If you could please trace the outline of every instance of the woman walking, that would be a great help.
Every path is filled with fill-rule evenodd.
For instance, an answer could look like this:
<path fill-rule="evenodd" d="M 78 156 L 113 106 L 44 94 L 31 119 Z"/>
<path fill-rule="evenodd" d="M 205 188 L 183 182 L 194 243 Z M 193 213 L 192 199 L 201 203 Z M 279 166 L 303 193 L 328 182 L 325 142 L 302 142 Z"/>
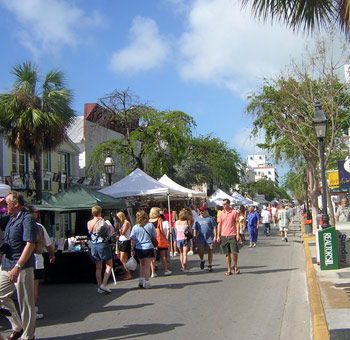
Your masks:
<path fill-rule="evenodd" d="M 186 231 L 189 231 L 188 214 L 187 210 L 186 209 L 182 209 L 179 214 L 179 220 L 176 221 L 174 226 L 176 235 L 177 245 L 178 248 L 180 252 L 180 260 L 182 268 L 181 269 L 184 273 L 188 273 L 187 264 L 187 252 L 190 246 L 189 242 L 186 237 L 185 234 Z"/>
<path fill-rule="evenodd" d="M 88 229 L 91 239 L 91 254 L 95 262 L 96 266 L 96 279 L 98 287 L 97 292 L 99 294 L 107 293 L 111 293 L 111 290 L 107 288 L 108 280 L 111 274 L 113 264 L 112 255 L 112 251 L 109 243 L 107 238 L 102 236 L 97 233 L 97 229 L 104 221 L 101 216 L 102 210 L 101 206 L 95 205 L 97 206 L 92 207 L 92 214 L 93 218 L 89 221 L 87 225 Z M 102 267 L 104 261 L 106 265 L 105 271 L 102 282 Z"/>
<path fill-rule="evenodd" d="M 123 265 L 125 272 L 125 276 L 121 279 L 126 280 L 130 280 L 132 277 L 130 271 L 127 267 L 126 264 L 130 255 L 131 251 L 131 243 L 130 238 L 131 228 L 130 223 L 123 212 L 119 212 L 116 214 L 119 225 L 119 232 L 120 236 L 119 237 L 118 244 L 120 255 L 120 260 Z"/>
<path fill-rule="evenodd" d="M 130 236 L 131 242 L 131 255 L 133 256 L 137 255 L 139 259 L 140 263 L 139 276 L 139 288 L 143 288 L 148 289 L 152 287 L 149 281 L 150 275 L 150 269 L 151 263 L 154 258 L 154 247 L 152 241 L 152 237 L 156 238 L 157 234 L 156 231 L 152 223 L 149 223 L 149 217 L 145 211 L 141 210 L 136 213 L 136 225 L 132 229 Z"/>
<path fill-rule="evenodd" d="M 160 209 L 157 207 L 152 207 L 150 211 L 149 218 L 149 222 L 156 228 L 158 245 L 157 249 L 159 252 L 159 256 L 163 265 L 164 275 L 167 276 L 173 273 L 168 269 L 167 264 L 167 255 L 169 244 L 167 240 L 166 231 L 163 230 L 162 220 L 160 217 Z M 152 278 L 158 276 L 155 272 L 155 258 L 151 264 L 151 270 L 152 272 L 151 276 Z"/>
<path fill-rule="evenodd" d="M 244 234 L 246 226 L 246 210 L 244 206 L 245 205 L 241 205 L 239 209 L 239 221 L 238 219 L 239 224 L 240 232 L 239 230 L 240 236 L 240 240 L 239 244 L 243 244 L 245 240 L 245 236 Z"/>
<path fill-rule="evenodd" d="M 254 207 L 250 206 L 248 211 L 247 218 L 249 235 L 250 239 L 250 243 L 249 248 L 256 247 L 256 245 L 258 237 L 258 232 L 259 226 L 260 216 L 258 212 L 254 211 Z"/>

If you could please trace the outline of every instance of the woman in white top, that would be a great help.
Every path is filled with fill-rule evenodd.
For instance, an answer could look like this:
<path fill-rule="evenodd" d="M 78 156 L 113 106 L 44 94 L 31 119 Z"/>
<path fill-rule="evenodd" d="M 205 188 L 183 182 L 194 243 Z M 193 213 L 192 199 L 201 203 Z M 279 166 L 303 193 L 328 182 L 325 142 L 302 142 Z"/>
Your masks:
<path fill-rule="evenodd" d="M 175 223 L 175 227 L 174 225 L 176 235 L 177 245 L 178 248 L 180 252 L 180 260 L 182 268 L 181 269 L 184 273 L 188 273 L 187 264 L 187 251 L 189 250 L 190 246 L 190 242 L 186 239 L 185 232 L 187 230 L 189 230 L 188 218 L 188 214 L 186 209 L 182 209 L 179 214 L 179 218 Z"/>
<path fill-rule="evenodd" d="M 126 264 L 130 255 L 131 249 L 131 245 L 130 236 L 131 228 L 130 223 L 123 212 L 119 212 L 116 214 L 119 224 L 119 232 L 120 234 L 118 244 L 119 249 L 120 253 L 120 260 L 125 270 L 125 275 L 122 280 L 130 280 L 132 277 L 130 271 L 127 267 Z"/>

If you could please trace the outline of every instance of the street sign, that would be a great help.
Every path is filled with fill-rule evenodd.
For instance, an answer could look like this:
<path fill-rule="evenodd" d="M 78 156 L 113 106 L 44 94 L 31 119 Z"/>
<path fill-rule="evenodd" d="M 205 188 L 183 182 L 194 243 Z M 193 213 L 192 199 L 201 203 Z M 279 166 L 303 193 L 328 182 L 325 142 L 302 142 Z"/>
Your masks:
<path fill-rule="evenodd" d="M 321 270 L 339 269 L 338 258 L 337 239 L 335 227 L 330 227 L 317 232 L 319 233 L 318 237 L 319 243 L 320 263 Z"/>

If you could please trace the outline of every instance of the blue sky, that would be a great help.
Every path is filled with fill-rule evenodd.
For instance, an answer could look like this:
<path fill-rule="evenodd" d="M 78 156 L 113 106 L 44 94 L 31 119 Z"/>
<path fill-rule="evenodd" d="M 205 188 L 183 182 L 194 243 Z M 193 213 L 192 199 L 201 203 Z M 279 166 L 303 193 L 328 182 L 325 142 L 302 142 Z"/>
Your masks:
<path fill-rule="evenodd" d="M 309 38 L 291 31 L 277 24 L 264 23 L 252 18 L 249 10 L 241 10 L 239 1 L 231 0 L 45 0 L 0 0 L 1 41 L 2 51 L 0 55 L 0 93 L 7 91 L 13 82 L 10 70 L 13 65 L 26 60 L 34 61 L 42 75 L 52 69 L 60 69 L 66 74 L 68 87 L 74 91 L 73 109 L 82 116 L 84 103 L 97 102 L 99 98 L 115 90 L 121 91 L 130 88 L 133 93 L 159 110 L 181 110 L 192 116 L 197 123 L 194 135 L 211 133 L 225 141 L 245 158 L 247 154 L 258 152 L 255 141 L 248 139 L 253 120 L 245 115 L 248 94 L 259 89 L 263 77 L 272 77 L 290 63 L 291 58 L 299 59 L 304 51 L 306 43 L 310 43 Z M 284 170 L 279 167 L 279 172 L 283 174 Z"/>

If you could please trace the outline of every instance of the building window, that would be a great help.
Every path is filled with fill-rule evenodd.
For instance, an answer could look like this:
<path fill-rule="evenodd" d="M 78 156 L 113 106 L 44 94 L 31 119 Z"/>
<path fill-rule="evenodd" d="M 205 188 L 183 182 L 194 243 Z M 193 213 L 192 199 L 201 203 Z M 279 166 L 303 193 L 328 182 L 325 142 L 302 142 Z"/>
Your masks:
<path fill-rule="evenodd" d="M 268 171 L 268 174 L 271 175 L 271 171 Z"/>
<path fill-rule="evenodd" d="M 12 174 L 18 174 L 22 175 L 26 172 L 25 169 L 25 154 L 20 152 L 13 148 L 12 149 Z"/>

